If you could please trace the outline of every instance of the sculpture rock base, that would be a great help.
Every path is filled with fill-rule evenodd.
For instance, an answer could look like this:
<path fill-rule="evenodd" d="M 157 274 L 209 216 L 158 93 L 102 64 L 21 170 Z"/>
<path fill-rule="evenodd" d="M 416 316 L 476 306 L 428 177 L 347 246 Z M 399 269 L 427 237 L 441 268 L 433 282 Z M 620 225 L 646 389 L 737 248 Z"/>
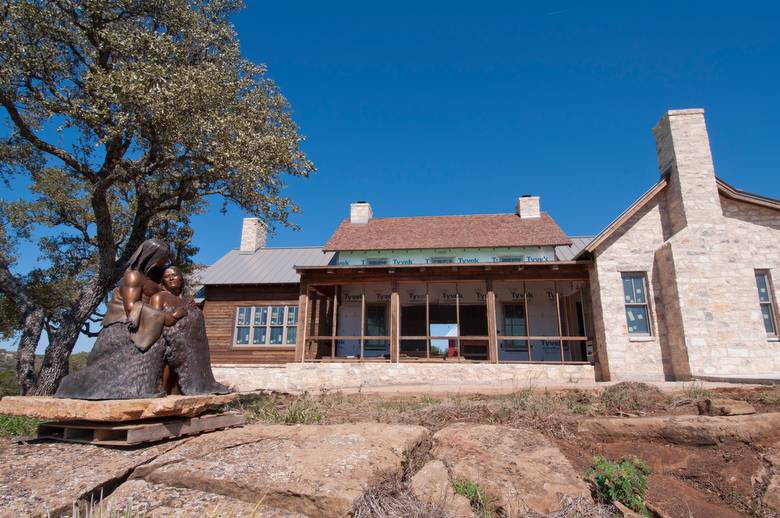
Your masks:
<path fill-rule="evenodd" d="M 94 401 L 37 396 L 11 396 L 0 398 L 0 414 L 34 417 L 56 421 L 75 421 L 121 422 L 172 416 L 191 417 L 197 416 L 212 408 L 237 400 L 238 394 L 228 394 L 224 395 L 204 395 L 186 396 L 174 395 L 157 398 Z"/>

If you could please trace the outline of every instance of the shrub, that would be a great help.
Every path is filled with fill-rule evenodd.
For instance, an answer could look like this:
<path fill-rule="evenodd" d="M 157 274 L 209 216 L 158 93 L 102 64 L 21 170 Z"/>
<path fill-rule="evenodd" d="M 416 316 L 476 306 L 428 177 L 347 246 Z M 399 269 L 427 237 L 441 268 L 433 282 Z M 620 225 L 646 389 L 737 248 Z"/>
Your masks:
<path fill-rule="evenodd" d="M 451 480 L 451 485 L 457 494 L 466 497 L 469 501 L 474 512 L 481 518 L 492 518 L 493 514 L 487 497 L 485 493 L 479 485 L 467 479 L 458 478 Z"/>
<path fill-rule="evenodd" d="M 711 397 L 711 393 L 704 386 L 703 382 L 694 380 L 690 385 L 684 385 L 684 391 L 687 397 L 692 400 L 696 401 L 702 399 L 707 399 Z"/>
<path fill-rule="evenodd" d="M 34 418 L 19 416 L 0 414 L 0 436 L 28 436 L 33 435 L 37 432 L 37 427 L 42 421 Z"/>
<path fill-rule="evenodd" d="M 20 393 L 20 388 L 16 380 L 15 370 L 2 370 L 0 373 L 0 397 L 19 395 Z"/>
<path fill-rule="evenodd" d="M 633 510 L 649 516 L 644 500 L 644 496 L 647 486 L 646 476 L 650 474 L 650 470 L 646 463 L 635 456 L 623 457 L 619 463 L 610 461 L 601 456 L 595 456 L 593 462 L 593 466 L 588 470 L 587 474 L 595 483 L 599 500 L 604 503 L 620 502 Z"/>

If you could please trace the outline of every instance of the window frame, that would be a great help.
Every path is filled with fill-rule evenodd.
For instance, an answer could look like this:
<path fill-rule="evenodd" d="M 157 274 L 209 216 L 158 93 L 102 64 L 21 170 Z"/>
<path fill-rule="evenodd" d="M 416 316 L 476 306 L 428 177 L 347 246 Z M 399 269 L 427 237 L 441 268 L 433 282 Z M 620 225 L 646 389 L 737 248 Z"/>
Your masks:
<path fill-rule="evenodd" d="M 232 347 L 241 349 L 260 348 L 296 348 L 298 322 L 300 318 L 298 304 L 278 303 L 270 304 L 266 303 L 257 305 L 244 305 L 236 306 Z M 272 327 L 282 327 L 281 343 L 271 343 Z M 239 329 L 249 327 L 248 343 L 238 343 Z M 272 315 L 274 308 L 282 308 L 281 325 L 272 323 Z M 244 309 L 249 309 L 248 325 L 239 325 L 239 316 Z M 266 314 L 265 324 L 256 325 L 255 320 L 259 310 L 264 310 Z M 255 329 L 264 329 L 264 340 L 260 343 L 254 343 Z M 294 329 L 292 335 L 296 338 L 292 343 L 288 343 L 290 329 Z M 289 324 L 291 311 L 295 313 L 294 323 Z"/>
<path fill-rule="evenodd" d="M 654 337 L 654 326 L 652 320 L 651 296 L 650 296 L 647 272 L 641 271 L 620 271 L 621 288 L 627 334 L 629 338 L 645 339 Z M 634 307 L 644 307 L 646 314 L 647 332 L 631 332 L 628 317 L 628 309 Z M 626 301 L 625 282 L 626 278 L 631 278 L 633 288 L 633 279 L 641 279 L 644 291 L 644 303 Z"/>
<path fill-rule="evenodd" d="M 759 309 L 763 309 L 764 306 L 768 306 L 772 327 L 772 331 L 766 330 L 766 325 L 763 316 L 763 311 L 761 311 L 761 321 L 768 338 L 774 339 L 778 339 L 778 323 L 777 302 L 773 283 L 771 273 L 769 269 L 754 269 L 756 284 L 756 292 L 759 303 Z M 767 290 L 768 300 L 762 302 L 758 278 L 759 276 L 763 276 Z"/>

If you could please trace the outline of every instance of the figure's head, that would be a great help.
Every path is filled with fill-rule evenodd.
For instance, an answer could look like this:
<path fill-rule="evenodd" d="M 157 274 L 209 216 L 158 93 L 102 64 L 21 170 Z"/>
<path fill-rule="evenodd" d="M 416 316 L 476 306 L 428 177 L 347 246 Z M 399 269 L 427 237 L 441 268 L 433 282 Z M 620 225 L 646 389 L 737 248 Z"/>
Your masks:
<path fill-rule="evenodd" d="M 184 277 L 180 269 L 174 266 L 170 266 L 163 271 L 162 280 L 163 285 L 166 290 L 178 296 L 182 291 L 184 287 Z"/>
<path fill-rule="evenodd" d="M 141 244 L 130 259 L 128 265 L 127 269 L 141 272 L 148 277 L 154 269 L 160 270 L 170 259 L 171 253 L 168 245 L 159 239 L 153 238 L 145 241 Z"/>

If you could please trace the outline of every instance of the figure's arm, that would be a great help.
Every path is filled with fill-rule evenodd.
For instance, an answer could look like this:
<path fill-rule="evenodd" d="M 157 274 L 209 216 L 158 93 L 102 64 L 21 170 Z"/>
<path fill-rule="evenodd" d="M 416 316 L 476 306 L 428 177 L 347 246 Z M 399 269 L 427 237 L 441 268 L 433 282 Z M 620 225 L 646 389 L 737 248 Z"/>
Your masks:
<path fill-rule="evenodd" d="M 122 297 L 125 313 L 129 316 L 135 303 L 142 300 L 143 284 L 145 277 L 141 272 L 129 270 L 125 273 L 120 286 L 120 293 Z"/>

